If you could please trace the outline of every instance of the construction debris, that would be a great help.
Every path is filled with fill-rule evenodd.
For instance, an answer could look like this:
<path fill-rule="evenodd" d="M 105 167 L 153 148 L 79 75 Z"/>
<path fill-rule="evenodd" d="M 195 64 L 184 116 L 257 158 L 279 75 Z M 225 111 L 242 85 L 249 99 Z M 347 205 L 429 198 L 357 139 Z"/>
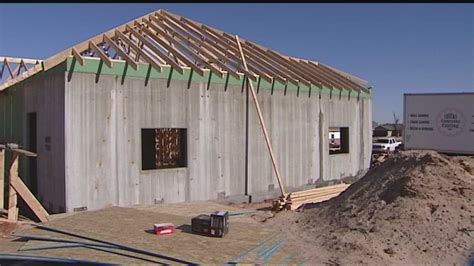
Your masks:
<path fill-rule="evenodd" d="M 371 170 L 339 196 L 310 208 L 305 208 L 305 212 L 282 212 L 268 222 L 287 234 L 291 241 L 293 248 L 302 250 L 312 263 L 318 264 L 334 262 L 341 264 L 441 264 L 465 264 L 474 245 L 473 236 L 474 225 L 473 221 L 474 213 L 474 175 L 465 170 L 466 163 L 462 163 L 455 157 L 445 156 L 432 151 L 403 151 L 393 154 L 381 164 Z"/>

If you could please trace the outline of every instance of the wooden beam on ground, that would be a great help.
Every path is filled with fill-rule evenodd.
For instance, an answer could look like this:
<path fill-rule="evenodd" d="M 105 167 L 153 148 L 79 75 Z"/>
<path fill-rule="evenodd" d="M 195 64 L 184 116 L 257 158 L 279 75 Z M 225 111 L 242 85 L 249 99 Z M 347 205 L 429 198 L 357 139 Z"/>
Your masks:
<path fill-rule="evenodd" d="M 159 72 L 163 71 L 162 70 L 162 67 L 152 58 L 144 52 L 134 43 L 127 37 L 122 33 L 120 31 L 116 31 L 116 36 L 121 40 L 131 47 L 135 52 L 135 53 L 140 54 L 142 58 L 144 58 L 145 61 L 152 66 Z"/>
<path fill-rule="evenodd" d="M 72 48 L 71 51 L 71 53 L 76 60 L 77 61 L 78 61 L 81 66 L 83 66 L 85 62 L 84 63 L 84 59 L 80 54 L 75 48 Z"/>
<path fill-rule="evenodd" d="M 112 68 L 112 62 L 110 58 L 105 54 L 103 50 L 98 47 L 95 43 L 91 42 L 89 42 L 89 48 L 96 52 L 99 56 L 102 61 L 110 68 Z"/>
<path fill-rule="evenodd" d="M 136 31 L 136 30 L 129 26 L 126 26 L 126 29 L 130 32 L 138 39 L 143 43 L 152 51 L 157 54 L 160 58 L 177 70 L 180 74 L 183 74 L 184 72 L 183 68 L 161 51 L 157 48 L 149 41 L 142 35 Z"/>
<path fill-rule="evenodd" d="M 249 79 L 247 84 L 249 85 L 251 94 L 256 108 L 259 119 L 264 135 L 266 141 L 267 147 L 269 151 L 272 162 L 273 168 L 275 172 L 282 196 L 286 194 L 281 178 L 277 163 L 273 153 L 273 151 L 269 136 L 266 128 L 256 94 L 254 89 L 253 84 Z M 240 54 L 244 68 L 248 70 L 247 64 L 243 50 L 239 38 L 236 34 L 236 41 L 239 48 Z"/>
<path fill-rule="evenodd" d="M 120 56 L 121 57 L 135 70 L 138 70 L 138 64 L 124 51 L 109 37 L 107 35 L 103 35 L 104 41 L 110 45 Z"/>

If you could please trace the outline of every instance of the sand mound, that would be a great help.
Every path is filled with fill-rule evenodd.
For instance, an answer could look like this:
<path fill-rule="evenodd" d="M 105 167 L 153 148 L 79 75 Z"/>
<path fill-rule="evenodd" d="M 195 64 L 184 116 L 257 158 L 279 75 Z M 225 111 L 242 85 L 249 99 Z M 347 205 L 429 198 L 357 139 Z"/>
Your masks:
<path fill-rule="evenodd" d="M 300 212 L 282 212 L 270 222 L 282 231 L 288 233 L 289 242 L 301 250 L 313 263 L 367 263 L 371 264 L 392 263 L 400 264 L 413 263 L 443 264 L 448 263 L 465 264 L 474 247 L 474 178 L 468 163 L 433 152 L 423 151 L 405 151 L 391 156 L 379 166 L 370 170 L 365 176 L 350 186 L 347 190 L 337 197 Z"/>

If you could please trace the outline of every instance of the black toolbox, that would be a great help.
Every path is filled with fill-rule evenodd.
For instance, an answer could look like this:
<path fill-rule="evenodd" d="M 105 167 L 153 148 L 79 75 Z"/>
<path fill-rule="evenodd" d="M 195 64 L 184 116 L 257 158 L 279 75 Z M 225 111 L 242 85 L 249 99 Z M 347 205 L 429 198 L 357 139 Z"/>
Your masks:
<path fill-rule="evenodd" d="M 192 218 L 191 225 L 192 232 L 198 233 L 201 234 L 209 234 L 211 225 L 210 216 L 208 215 L 203 215 L 203 214 L 196 217 Z"/>
<path fill-rule="evenodd" d="M 229 213 L 226 211 L 216 211 L 210 215 L 206 215 L 202 214 L 196 217 L 192 218 L 191 223 L 191 228 L 192 232 L 205 235 L 218 237 L 222 237 L 228 233 L 228 225 Z"/>
<path fill-rule="evenodd" d="M 226 234 L 228 233 L 228 225 L 229 213 L 226 211 L 216 211 L 210 215 L 210 234 L 213 236 L 222 237 Z"/>

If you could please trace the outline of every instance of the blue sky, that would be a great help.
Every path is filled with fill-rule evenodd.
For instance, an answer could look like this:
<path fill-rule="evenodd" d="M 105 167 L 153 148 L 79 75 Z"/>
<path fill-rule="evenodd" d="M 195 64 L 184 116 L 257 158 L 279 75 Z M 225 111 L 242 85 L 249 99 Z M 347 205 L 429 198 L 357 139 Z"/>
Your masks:
<path fill-rule="evenodd" d="M 403 93 L 428 92 L 449 92 L 474 91 L 474 4 L 162 4 L 151 4 L 0 4 L 0 55 L 17 57 L 46 58 L 81 41 L 140 16 L 161 8 L 240 36 L 288 55 L 320 61 L 368 80 L 374 86 L 373 117 L 376 122 L 392 122 L 392 110 L 402 116 Z"/>

